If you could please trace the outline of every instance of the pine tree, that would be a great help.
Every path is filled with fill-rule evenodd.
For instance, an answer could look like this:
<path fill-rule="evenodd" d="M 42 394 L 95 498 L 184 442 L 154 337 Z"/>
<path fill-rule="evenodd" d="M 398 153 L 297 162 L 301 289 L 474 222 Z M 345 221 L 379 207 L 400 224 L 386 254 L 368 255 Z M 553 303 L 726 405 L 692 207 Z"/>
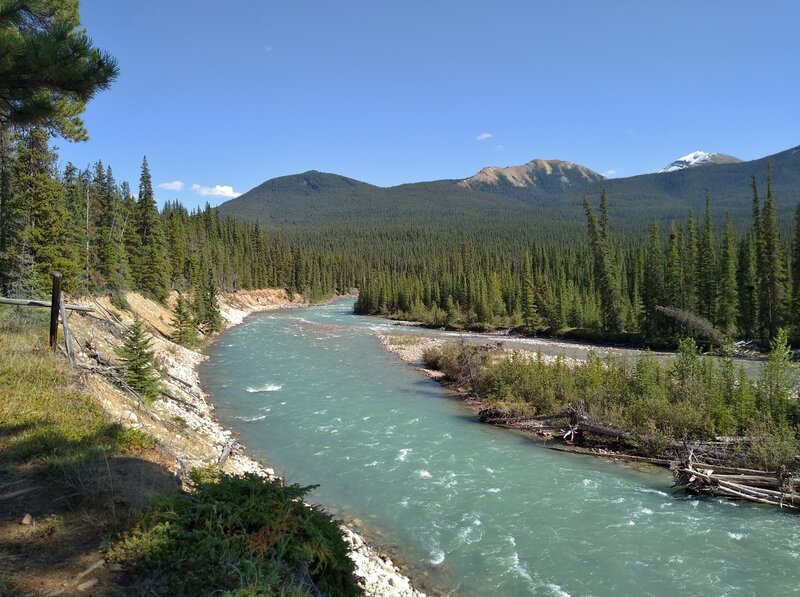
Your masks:
<path fill-rule="evenodd" d="M 95 48 L 79 21 L 78 2 L 55 2 L 48 0 L 33 0 L 26 2 L 3 2 L 0 11 L 0 35 L 3 45 L 0 67 L 0 124 L 16 127 L 39 125 L 70 140 L 86 140 L 87 134 L 80 116 L 89 100 L 100 90 L 107 88 L 118 74 L 117 62 L 108 54 Z"/>
<path fill-rule="evenodd" d="M 771 177 L 771 170 L 768 170 L 767 187 L 767 194 L 760 220 L 761 228 L 761 258 L 759 266 L 760 282 L 760 302 L 761 330 L 765 338 L 774 339 L 783 321 L 786 292 L 785 284 L 786 276 L 784 263 L 783 246 L 778 233 L 777 220 Z"/>
<path fill-rule="evenodd" d="M 536 305 L 536 291 L 534 286 L 533 273 L 530 252 L 526 251 L 524 259 L 523 270 L 522 293 L 522 311 L 523 323 L 526 333 L 534 333 L 541 322 L 539 314 Z"/>
<path fill-rule="evenodd" d="M 222 327 L 222 320 L 217 300 L 217 290 L 214 272 L 211 267 L 205 267 L 202 277 L 201 283 L 195 290 L 195 299 L 194 303 L 195 317 L 195 321 L 204 333 L 212 333 L 221 331 Z"/>
<path fill-rule="evenodd" d="M 717 284 L 717 262 L 715 254 L 715 241 L 709 196 L 707 194 L 706 201 L 705 218 L 702 239 L 697 262 L 697 313 L 713 324 L 716 320 Z"/>
<path fill-rule="evenodd" d="M 68 221 L 63 189 L 55 174 L 56 155 L 49 148 L 49 134 L 43 128 L 35 127 L 25 131 L 20 135 L 15 168 L 15 192 L 18 212 L 21 216 L 22 227 L 18 234 L 18 244 L 25 249 L 19 252 L 18 266 L 15 273 L 18 287 L 27 286 L 36 294 L 44 295 L 49 287 L 51 274 L 55 271 L 60 271 L 64 277 L 62 284 L 67 291 L 74 288 L 80 266 L 69 242 Z M 24 262 L 28 254 L 33 260 L 33 268 L 28 270 Z"/>
<path fill-rule="evenodd" d="M 729 215 L 726 215 L 724 227 L 720 260 L 718 308 L 717 317 L 718 324 L 721 330 L 730 336 L 735 335 L 739 314 L 739 301 L 737 279 L 737 253 L 734 227 L 733 222 Z"/>
<path fill-rule="evenodd" d="M 671 225 L 667 253 L 665 276 L 665 299 L 667 306 L 675 307 L 685 309 L 683 288 L 684 280 L 680 251 L 680 242 L 674 221 Z"/>
<path fill-rule="evenodd" d="M 142 321 L 137 317 L 130 326 L 123 345 L 116 352 L 120 359 L 124 371 L 123 376 L 124 381 L 146 401 L 152 401 L 158 397 L 160 390 L 160 377 L 154 361 L 154 355 L 150 348 L 150 340 L 147 336 Z"/>
<path fill-rule="evenodd" d="M 142 165 L 138 200 L 136 214 L 136 227 L 139 239 L 139 257 L 135 260 L 136 268 L 134 275 L 138 289 L 160 301 L 165 299 L 169 290 L 169 263 L 165 254 L 165 245 L 161 217 L 156 205 L 153 190 L 151 177 L 146 157 Z"/>
<path fill-rule="evenodd" d="M 584 197 L 583 201 L 585 211 L 587 216 L 588 236 L 594 259 L 594 273 L 596 284 L 600 294 L 602 323 L 604 330 L 612 332 L 620 331 L 622 327 L 621 296 L 616 275 L 615 266 L 608 241 L 607 216 L 603 216 L 602 226 L 597 223 L 588 198 Z M 606 204 L 605 193 L 604 192 L 601 199 L 601 206 Z M 603 213 L 607 212 L 607 208 L 602 208 Z"/>
<path fill-rule="evenodd" d="M 740 244 L 739 251 L 737 280 L 739 296 L 739 328 L 744 339 L 753 339 L 759 334 L 759 291 L 758 262 L 754 235 L 752 231 Z"/>
<path fill-rule="evenodd" d="M 644 314 L 646 325 L 646 330 L 650 335 L 658 332 L 656 307 L 663 306 L 664 292 L 664 259 L 661 245 L 660 232 L 657 221 L 653 220 L 650 229 L 649 239 L 646 251 L 643 284 L 641 291 L 644 308 Z"/>
<path fill-rule="evenodd" d="M 685 239 L 686 245 L 683 250 L 684 260 L 684 277 L 685 281 L 684 286 L 685 296 L 683 301 L 684 307 L 687 311 L 694 312 L 697 310 L 697 276 L 699 245 L 699 235 L 696 222 L 692 210 L 689 210 Z"/>
<path fill-rule="evenodd" d="M 14 139 L 10 127 L 0 121 L 0 293 L 10 294 L 15 256 L 15 247 L 22 220 L 18 204 L 13 194 L 13 182 L 15 155 L 15 148 Z"/>
<path fill-rule="evenodd" d="M 182 293 L 178 292 L 177 296 L 174 315 L 172 319 L 172 325 L 174 330 L 171 339 L 175 342 L 184 346 L 191 347 L 197 345 L 197 331 L 193 320 L 189 303 L 187 302 Z"/>
<path fill-rule="evenodd" d="M 792 277 L 792 288 L 791 321 L 796 334 L 800 327 L 800 203 L 797 204 L 795 215 L 795 228 L 792 249 L 792 265 L 791 269 Z"/>

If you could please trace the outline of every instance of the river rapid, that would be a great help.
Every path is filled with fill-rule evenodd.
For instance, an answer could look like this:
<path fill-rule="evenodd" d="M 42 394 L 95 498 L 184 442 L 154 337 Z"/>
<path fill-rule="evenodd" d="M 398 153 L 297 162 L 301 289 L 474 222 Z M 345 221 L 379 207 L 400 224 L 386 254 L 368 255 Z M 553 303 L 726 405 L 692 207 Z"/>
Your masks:
<path fill-rule="evenodd" d="M 382 350 L 377 333 L 399 329 L 387 320 L 354 316 L 350 300 L 327 305 L 257 314 L 219 337 L 199 373 L 222 423 L 239 433 L 250 454 L 263 460 L 290 482 L 319 485 L 310 498 L 342 518 L 360 520 L 369 536 L 400 554 L 421 586 L 459 595 L 781 595 L 798 591 L 800 576 L 800 518 L 773 509 L 714 499 L 696 499 L 675 493 L 669 471 L 646 469 L 544 449 L 527 437 L 476 422 L 469 410 L 439 386 Z"/>

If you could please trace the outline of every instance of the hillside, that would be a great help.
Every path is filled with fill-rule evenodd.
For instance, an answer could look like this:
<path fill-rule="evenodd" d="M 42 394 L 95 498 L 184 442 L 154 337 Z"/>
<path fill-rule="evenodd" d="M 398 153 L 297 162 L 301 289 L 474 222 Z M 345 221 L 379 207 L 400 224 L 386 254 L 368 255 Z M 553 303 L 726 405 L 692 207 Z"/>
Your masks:
<path fill-rule="evenodd" d="M 761 159 L 743 162 L 714 163 L 619 179 L 607 179 L 585 167 L 558 160 L 534 160 L 522 166 L 484 169 L 472 177 L 460 181 L 446 180 L 408 184 L 383 188 L 338 175 L 313 171 L 269 180 L 237 198 L 218 206 L 220 214 L 288 229 L 341 224 L 458 224 L 515 223 L 547 220 L 551 222 L 579 222 L 582 218 L 582 196 L 598 197 L 605 189 L 608 193 L 611 212 L 621 225 L 637 225 L 656 217 L 664 221 L 683 218 L 689 208 L 701 212 L 707 190 L 718 213 L 729 212 L 735 217 L 746 217 L 750 211 L 751 196 L 750 179 L 755 174 L 764 190 L 768 164 L 772 167 L 773 181 L 779 211 L 789 214 L 800 197 L 800 150 L 799 146 Z"/>

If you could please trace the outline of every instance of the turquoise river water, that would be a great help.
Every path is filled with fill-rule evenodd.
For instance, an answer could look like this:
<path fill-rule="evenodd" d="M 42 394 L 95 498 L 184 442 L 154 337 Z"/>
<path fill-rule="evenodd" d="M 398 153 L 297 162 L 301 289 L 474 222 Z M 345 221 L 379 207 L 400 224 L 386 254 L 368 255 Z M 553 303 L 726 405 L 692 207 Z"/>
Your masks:
<path fill-rule="evenodd" d="M 321 485 L 310 497 L 340 517 L 362 520 L 371 537 L 397 551 L 426 587 L 463 595 L 783 595 L 800 591 L 800 518 L 771 509 L 713 499 L 694 499 L 674 492 L 670 473 L 662 470 L 642 470 L 594 458 L 554 452 L 521 435 L 475 422 L 470 412 L 444 390 L 382 350 L 376 334 L 394 328 L 387 320 L 353 316 L 352 301 L 255 315 L 220 337 L 200 373 L 222 422 L 239 433 L 250 454 L 265 461 L 290 482 Z"/>

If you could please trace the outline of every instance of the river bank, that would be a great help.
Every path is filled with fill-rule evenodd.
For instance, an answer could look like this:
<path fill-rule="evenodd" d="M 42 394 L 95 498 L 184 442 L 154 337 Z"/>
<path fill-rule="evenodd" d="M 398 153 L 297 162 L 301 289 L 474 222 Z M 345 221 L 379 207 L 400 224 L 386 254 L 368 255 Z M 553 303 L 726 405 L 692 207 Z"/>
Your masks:
<path fill-rule="evenodd" d="M 447 379 L 443 372 L 426 366 L 424 356 L 428 350 L 441 348 L 447 340 L 436 338 L 385 333 L 377 336 L 384 350 L 396 356 L 404 363 L 411 366 L 426 377 L 439 383 L 460 400 L 479 419 L 486 406 L 483 400 L 458 384 Z M 564 444 L 559 440 L 560 436 L 549 429 L 533 429 L 516 430 L 543 440 L 545 447 L 556 450 L 609 458 L 625 459 L 633 461 L 646 461 L 662 466 L 669 466 L 669 461 L 660 462 L 656 459 L 647 459 L 632 455 L 612 451 L 602 447 L 587 448 Z M 550 355 L 536 355 L 529 353 L 530 358 L 540 358 L 547 363 L 554 363 L 558 357 Z M 512 355 L 513 350 L 501 348 L 501 344 L 497 343 L 493 348 L 500 353 Z M 579 360 L 574 358 L 565 358 L 561 360 L 569 366 L 576 364 Z"/>
<path fill-rule="evenodd" d="M 604 366 L 599 362 L 520 352 L 504 348 L 501 343 L 480 346 L 448 344 L 439 339 L 384 333 L 378 337 L 384 348 L 458 396 L 480 421 L 540 438 L 548 448 L 614 459 L 641 462 L 670 467 L 678 484 L 691 493 L 716 495 L 797 510 L 799 479 L 791 474 L 797 446 L 790 440 L 784 441 L 777 432 L 733 435 L 711 435 L 705 430 L 689 435 L 684 428 L 670 434 L 654 418 L 644 432 L 619 410 L 611 412 L 611 424 L 586 405 L 593 392 L 603 391 L 597 383 L 607 369 L 616 375 L 611 399 L 623 405 L 625 400 L 620 393 L 633 389 L 626 400 L 639 400 L 644 390 L 635 375 L 609 362 Z M 532 407 L 539 393 L 531 395 L 528 374 L 540 380 L 552 375 L 562 375 L 558 391 L 571 396 L 556 406 L 551 402 Z M 567 381 L 579 378 L 592 385 L 589 396 Z M 715 392 L 725 392 L 729 385 L 710 386 L 715 381 L 707 381 L 707 388 L 696 384 L 695 391 L 701 394 L 713 386 Z M 739 389 L 730 390 L 729 399 L 744 387 L 754 390 L 739 378 Z M 681 354 L 684 364 L 700 357 Z M 629 380 L 620 387 L 619 379 Z M 604 402 L 599 401 L 601 414 Z M 586 370 L 593 371 L 587 379 Z M 771 446 L 764 451 L 762 444 Z"/>
<path fill-rule="evenodd" d="M 171 310 L 132 292 L 125 297 L 129 309 L 116 309 L 108 298 L 86 301 L 96 308 L 95 313 L 70 319 L 75 341 L 82 349 L 78 354 L 78 364 L 84 372 L 84 383 L 111 417 L 125 426 L 146 432 L 156 438 L 162 463 L 186 484 L 190 470 L 217 464 L 224 472 L 237 475 L 252 473 L 275 478 L 275 471 L 248 456 L 232 431 L 223 427 L 216 419 L 213 406 L 200 381 L 197 367 L 208 357 L 203 353 L 180 346 L 170 341 Z M 121 345 L 124 327 L 130 324 L 137 316 L 146 323 L 152 333 L 151 344 L 158 365 L 162 371 L 162 399 L 147 407 L 113 383 L 114 349 Z M 358 575 L 362 580 L 367 595 L 387 595 L 401 597 L 425 595 L 413 589 L 411 582 L 387 556 L 373 547 L 359 533 L 344 525 L 342 530 Z M 301 296 L 290 298 L 283 290 L 241 291 L 220 296 L 219 304 L 225 330 L 239 325 L 251 314 L 277 309 L 306 306 Z"/>

